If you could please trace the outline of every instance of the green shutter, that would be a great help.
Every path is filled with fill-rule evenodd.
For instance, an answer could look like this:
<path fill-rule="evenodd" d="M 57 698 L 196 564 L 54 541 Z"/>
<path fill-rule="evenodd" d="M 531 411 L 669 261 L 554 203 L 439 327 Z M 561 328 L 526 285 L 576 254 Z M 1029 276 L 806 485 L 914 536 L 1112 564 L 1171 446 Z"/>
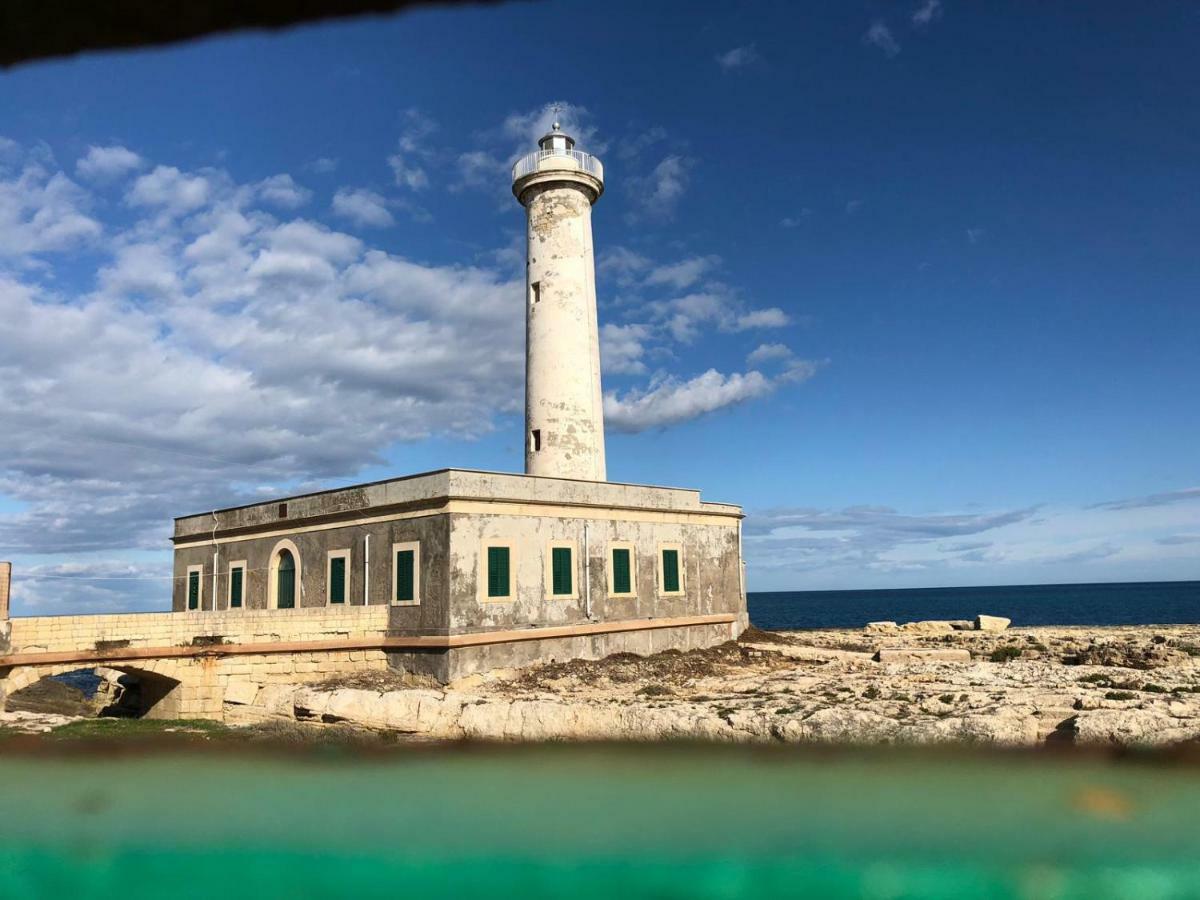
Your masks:
<path fill-rule="evenodd" d="M 346 600 L 346 557 L 335 557 L 330 559 L 330 594 L 329 603 L 334 604 L 344 604 Z"/>
<path fill-rule="evenodd" d="M 192 572 L 188 574 L 188 588 L 187 605 L 189 610 L 195 610 L 199 608 L 200 580 L 200 573 L 196 572 Z"/>
<path fill-rule="evenodd" d="M 664 593 L 679 592 L 679 555 L 677 550 L 665 548 L 662 552 L 663 570 L 663 583 Z"/>
<path fill-rule="evenodd" d="M 231 570 L 230 589 L 230 608 L 240 608 L 243 604 L 243 586 L 244 568 L 240 567 L 235 567 Z"/>
<path fill-rule="evenodd" d="M 415 600 L 415 553 L 412 549 L 397 551 L 395 563 L 396 591 L 395 602 L 411 602 Z"/>
<path fill-rule="evenodd" d="M 631 592 L 630 550 L 624 548 L 617 548 L 612 551 L 613 581 L 613 593 L 618 594 L 627 594 Z"/>
<path fill-rule="evenodd" d="M 506 597 L 510 596 L 509 578 L 510 550 L 506 547 L 488 547 L 487 552 L 487 597 Z"/>
<path fill-rule="evenodd" d="M 572 595 L 572 552 L 570 548 L 562 547 L 553 547 L 552 552 L 552 594 L 562 596 Z"/>

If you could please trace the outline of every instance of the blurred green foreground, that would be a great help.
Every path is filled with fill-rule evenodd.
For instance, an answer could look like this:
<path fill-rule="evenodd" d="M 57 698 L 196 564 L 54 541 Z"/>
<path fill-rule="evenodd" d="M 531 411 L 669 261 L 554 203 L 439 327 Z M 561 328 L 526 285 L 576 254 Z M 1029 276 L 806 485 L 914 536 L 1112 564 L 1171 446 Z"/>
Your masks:
<path fill-rule="evenodd" d="M 219 744 L 207 749 L 100 756 L 97 749 L 5 751 L 0 758 L 0 896 L 7 898 L 293 897 L 750 898 L 796 896 L 839 898 L 1200 898 L 1200 765 L 1191 763 L 1057 755 L 989 755 L 676 745 L 479 747 L 437 746 L 370 751 L 350 748 L 298 755 Z"/>

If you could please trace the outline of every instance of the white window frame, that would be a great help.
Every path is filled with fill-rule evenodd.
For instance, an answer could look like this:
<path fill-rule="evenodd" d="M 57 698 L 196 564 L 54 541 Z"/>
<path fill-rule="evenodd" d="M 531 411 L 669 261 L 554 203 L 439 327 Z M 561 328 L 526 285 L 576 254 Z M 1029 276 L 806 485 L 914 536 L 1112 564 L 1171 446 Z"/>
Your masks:
<path fill-rule="evenodd" d="M 351 549 L 332 550 L 327 552 L 325 587 L 326 607 L 333 606 L 332 599 L 332 560 L 340 558 L 345 560 L 344 572 L 345 576 L 343 601 L 337 606 L 344 607 L 351 605 L 350 581 L 351 577 Z"/>
<path fill-rule="evenodd" d="M 192 565 L 187 567 L 185 577 L 184 606 L 184 611 L 189 612 L 200 612 L 204 610 L 204 569 L 203 564 Z M 198 586 L 197 607 L 193 611 L 188 604 L 190 588 L 191 577 L 193 573 L 198 573 Z"/>
<path fill-rule="evenodd" d="M 579 594 L 581 576 L 580 571 L 580 560 L 576 542 L 569 540 L 552 540 L 547 543 L 544 570 L 544 585 L 546 597 L 552 600 L 579 600 Z M 571 553 L 572 585 L 572 592 L 568 594 L 556 594 L 553 590 L 553 549 L 568 549 Z M 511 575 L 511 561 L 510 563 L 510 577 Z"/>
<path fill-rule="evenodd" d="M 516 581 L 517 555 L 515 542 L 496 539 L 486 539 L 481 542 L 478 568 L 477 589 L 477 600 L 482 603 L 510 603 L 516 601 Z M 501 547 L 509 549 L 509 591 L 507 597 L 489 597 L 487 592 L 488 580 L 488 549 L 494 547 Z"/>
<path fill-rule="evenodd" d="M 228 563 L 227 582 L 227 593 L 226 597 L 227 607 L 227 611 L 239 612 L 248 608 L 248 581 L 247 577 L 248 565 L 246 560 L 239 560 Z M 232 577 L 233 571 L 238 568 L 242 568 L 242 605 L 239 607 L 233 607 L 231 603 L 232 599 Z"/>
<path fill-rule="evenodd" d="M 419 541 L 392 543 L 390 564 L 391 568 L 391 588 L 389 598 L 389 603 L 394 606 L 419 606 L 421 602 L 421 558 Z M 409 601 L 400 601 L 396 599 L 398 583 L 398 573 L 396 563 L 396 553 L 406 550 L 413 550 L 413 591 L 414 599 Z"/>
<path fill-rule="evenodd" d="M 615 599 L 635 598 L 637 594 L 637 555 L 635 543 L 625 541 L 613 541 L 608 544 L 608 553 L 606 563 L 608 597 Z M 613 565 L 613 550 L 621 549 L 629 551 L 630 557 L 630 591 L 626 593 L 615 593 L 615 569 Z"/>
<path fill-rule="evenodd" d="M 686 570 L 684 554 L 681 544 L 674 542 L 660 542 L 658 546 L 656 566 L 657 570 L 657 580 L 658 596 L 663 597 L 674 597 L 686 595 Z M 664 577 L 663 550 L 676 550 L 679 568 L 679 590 L 667 592 L 664 588 Z"/>

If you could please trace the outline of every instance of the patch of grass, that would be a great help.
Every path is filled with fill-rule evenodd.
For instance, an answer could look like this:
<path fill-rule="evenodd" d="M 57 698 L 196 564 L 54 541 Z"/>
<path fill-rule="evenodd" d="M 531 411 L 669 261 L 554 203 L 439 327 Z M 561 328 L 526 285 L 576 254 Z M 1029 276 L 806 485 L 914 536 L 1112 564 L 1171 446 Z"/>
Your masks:
<path fill-rule="evenodd" d="M 57 740 L 68 740 L 104 738 L 136 738 L 155 735 L 177 736 L 181 738 L 207 738 L 226 734 L 233 730 L 220 723 L 206 720 L 173 720 L 121 718 L 105 718 L 80 719 L 52 729 L 48 736 Z"/>
<path fill-rule="evenodd" d="M 1200 685 L 1186 685 L 1173 688 L 1171 693 L 1180 694 L 1187 693 L 1200 694 Z"/>
<path fill-rule="evenodd" d="M 1200 645 L 1188 644 L 1181 644 L 1177 647 L 1179 649 L 1188 655 L 1194 657 L 1200 657 Z"/>
<path fill-rule="evenodd" d="M 912 698 L 908 693 L 896 693 L 890 698 L 894 701 L 907 702 L 911 702 Z"/>
<path fill-rule="evenodd" d="M 1023 651 L 1020 647 L 1004 646 L 993 650 L 989 656 L 990 661 L 996 663 L 1007 663 L 1021 656 Z"/>
<path fill-rule="evenodd" d="M 1155 683 L 1143 683 L 1139 689 L 1144 692 L 1163 694 L 1161 693 L 1168 693 L 1170 689 Z"/>
<path fill-rule="evenodd" d="M 1100 686 L 1110 686 L 1110 681 L 1108 676 L 1102 673 L 1093 673 L 1076 679 L 1078 683 L 1092 684 Z"/>
<path fill-rule="evenodd" d="M 955 695 L 950 693 L 946 693 L 939 697 L 940 702 L 947 704 L 952 704 L 955 700 Z"/>
<path fill-rule="evenodd" d="M 799 711 L 801 707 L 797 706 L 787 706 L 778 708 L 774 712 L 775 715 L 788 715 Z"/>
<path fill-rule="evenodd" d="M 881 693 L 877 687 L 872 685 L 863 690 L 862 696 L 867 699 L 877 699 Z"/>
<path fill-rule="evenodd" d="M 639 688 L 634 695 L 645 697 L 666 696 L 674 694 L 671 688 L 658 684 L 652 684 Z"/>
<path fill-rule="evenodd" d="M 1127 700 L 1136 699 L 1137 695 L 1135 693 L 1127 691 L 1107 691 L 1103 697 L 1107 700 L 1122 701 Z"/>

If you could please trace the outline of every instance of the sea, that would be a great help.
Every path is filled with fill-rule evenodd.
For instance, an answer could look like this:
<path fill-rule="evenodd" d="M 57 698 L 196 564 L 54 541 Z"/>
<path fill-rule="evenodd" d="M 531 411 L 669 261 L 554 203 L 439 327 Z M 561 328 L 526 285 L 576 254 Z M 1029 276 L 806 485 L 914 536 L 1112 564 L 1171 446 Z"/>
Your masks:
<path fill-rule="evenodd" d="M 1174 582 L 1110 583 L 822 591 L 749 592 L 747 598 L 751 624 L 766 630 L 829 628 L 860 628 L 870 621 L 913 621 L 933 619 L 971 619 L 979 613 L 1010 618 L 1014 626 L 1191 624 L 1200 623 L 1200 581 Z"/>

